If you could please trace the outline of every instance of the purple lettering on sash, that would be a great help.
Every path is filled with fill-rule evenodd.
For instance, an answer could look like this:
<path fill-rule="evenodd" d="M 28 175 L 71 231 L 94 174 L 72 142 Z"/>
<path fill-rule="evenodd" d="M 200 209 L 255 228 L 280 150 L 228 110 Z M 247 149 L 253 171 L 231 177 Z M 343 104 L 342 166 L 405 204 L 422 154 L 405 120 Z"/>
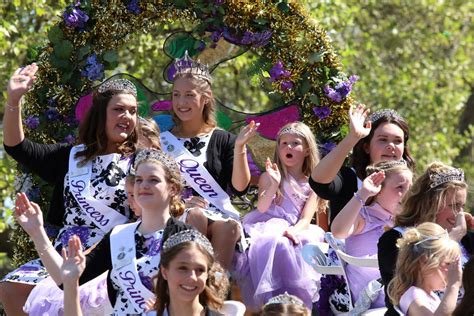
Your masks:
<path fill-rule="evenodd" d="M 137 281 L 135 274 L 131 271 L 127 271 L 123 272 L 119 272 L 119 276 L 122 281 L 124 281 L 123 284 L 127 287 L 122 289 L 127 292 L 130 298 L 132 298 L 135 303 L 138 304 L 141 309 L 144 310 L 146 309 L 146 304 L 145 300 L 141 294 L 140 289 L 136 289 L 134 285 Z"/>
<path fill-rule="evenodd" d="M 203 192 L 207 193 L 209 197 L 217 197 L 218 193 L 214 190 L 210 184 L 208 184 L 206 179 L 202 177 L 202 175 L 198 172 L 199 162 L 191 159 L 183 159 L 179 161 L 179 163 L 181 172 L 189 174 L 190 176 Z"/>
<path fill-rule="evenodd" d="M 104 218 L 104 215 L 93 207 L 87 201 L 81 194 L 84 190 L 86 186 L 85 182 L 81 180 L 78 181 L 70 180 L 71 191 L 83 210 L 93 219 L 98 223 L 103 226 L 108 225 L 109 219 Z"/>

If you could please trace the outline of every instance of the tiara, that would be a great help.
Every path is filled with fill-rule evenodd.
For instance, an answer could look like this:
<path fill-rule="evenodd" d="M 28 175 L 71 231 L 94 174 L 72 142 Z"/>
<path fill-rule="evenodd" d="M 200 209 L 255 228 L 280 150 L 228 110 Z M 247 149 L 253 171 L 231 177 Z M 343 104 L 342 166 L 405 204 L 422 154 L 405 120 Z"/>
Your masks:
<path fill-rule="evenodd" d="M 303 301 L 299 298 L 293 295 L 288 294 L 288 292 L 284 292 L 286 293 L 271 298 L 265 305 L 266 306 L 272 304 L 293 304 L 305 307 Z"/>
<path fill-rule="evenodd" d="M 396 119 L 404 122 L 405 121 L 403 117 L 396 112 L 395 110 L 391 109 L 382 109 L 371 114 L 367 119 L 367 121 L 371 121 L 373 123 L 384 117 L 389 118 Z"/>
<path fill-rule="evenodd" d="M 290 126 L 286 126 L 288 127 L 285 127 L 279 131 L 278 136 L 279 137 L 285 134 L 292 134 L 297 135 L 301 137 L 305 138 L 305 136 L 303 132 L 299 130 L 294 127 Z"/>
<path fill-rule="evenodd" d="M 189 242 L 194 242 L 200 245 L 212 256 L 214 256 L 214 251 L 212 246 L 208 239 L 202 234 L 196 230 L 192 229 L 187 229 L 189 230 L 184 230 L 176 233 L 169 237 L 163 244 L 163 251 L 167 251 L 176 246 L 182 243 Z"/>
<path fill-rule="evenodd" d="M 212 83 L 212 78 L 210 74 L 209 69 L 207 65 L 201 63 L 199 60 L 195 61 L 189 57 L 187 49 L 184 55 L 181 59 L 176 59 L 174 66 L 176 68 L 176 72 L 173 79 L 180 75 L 185 74 L 190 74 L 205 80 L 210 84 Z"/>
<path fill-rule="evenodd" d="M 103 93 L 110 90 L 115 91 L 126 91 L 130 92 L 130 94 L 134 95 L 135 99 L 137 96 L 137 90 L 135 86 L 130 80 L 126 79 L 112 79 L 114 80 L 109 80 L 105 82 L 99 86 L 98 91 L 99 93 Z"/>
<path fill-rule="evenodd" d="M 375 167 L 381 170 L 386 170 L 399 166 L 407 166 L 407 164 L 405 160 L 401 159 L 400 160 L 396 160 L 384 161 L 383 164 L 379 164 L 379 166 Z"/>
<path fill-rule="evenodd" d="M 452 168 L 448 170 L 448 171 L 430 174 L 430 182 L 431 180 L 430 188 L 434 188 L 442 184 L 455 181 L 464 182 L 464 173 L 462 169 L 458 168 Z"/>
<path fill-rule="evenodd" d="M 134 163 L 133 168 L 135 171 L 137 167 L 142 161 L 154 160 L 159 162 L 166 166 L 169 170 L 177 179 L 181 179 L 179 168 L 174 159 L 167 154 L 160 150 L 154 149 L 143 149 L 137 153 Z"/>

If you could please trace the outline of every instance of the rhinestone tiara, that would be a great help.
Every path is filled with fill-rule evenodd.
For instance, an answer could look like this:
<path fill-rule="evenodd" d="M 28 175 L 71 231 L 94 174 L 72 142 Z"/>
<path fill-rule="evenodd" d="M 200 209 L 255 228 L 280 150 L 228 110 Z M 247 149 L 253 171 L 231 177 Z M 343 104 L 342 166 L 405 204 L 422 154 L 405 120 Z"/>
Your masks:
<path fill-rule="evenodd" d="M 105 82 L 99 86 L 98 91 L 99 93 L 103 93 L 110 90 L 117 91 L 126 91 L 130 92 L 130 94 L 134 95 L 135 99 L 137 96 L 137 91 L 136 87 L 130 80 L 126 79 L 112 79 L 114 80 L 109 80 Z"/>
<path fill-rule="evenodd" d="M 435 173 L 430 174 L 430 188 L 434 188 L 442 184 L 455 181 L 464 182 L 464 173 L 462 169 L 458 168 L 452 168 L 447 171 L 443 172 Z"/>
<path fill-rule="evenodd" d="M 177 179 L 181 179 L 181 175 L 179 169 L 179 168 L 174 159 L 167 154 L 160 150 L 156 149 L 143 149 L 138 152 L 135 158 L 133 169 L 136 171 L 137 166 L 143 161 L 154 160 L 159 162 L 166 166 L 169 170 Z"/>
<path fill-rule="evenodd" d="M 391 109 L 382 109 L 371 114 L 367 119 L 367 121 L 371 121 L 373 123 L 384 117 L 389 118 L 396 119 L 400 121 L 405 121 L 403 117 L 396 112 L 395 110 Z"/>
<path fill-rule="evenodd" d="M 288 127 L 285 127 L 279 131 L 278 136 L 279 137 L 285 134 L 292 134 L 297 135 L 301 137 L 305 138 L 305 136 L 303 132 L 291 126 L 286 126 Z"/>
<path fill-rule="evenodd" d="M 212 256 L 214 256 L 214 251 L 212 246 L 208 239 L 202 234 L 196 230 L 192 229 L 184 230 L 170 236 L 163 244 L 163 251 L 166 252 L 172 248 L 180 244 L 187 242 L 194 242 L 200 245 Z"/>
<path fill-rule="evenodd" d="M 187 74 L 198 77 L 205 80 L 210 84 L 212 83 L 212 78 L 210 74 L 209 69 L 207 65 L 201 63 L 199 60 L 195 61 L 189 57 L 187 49 L 184 55 L 181 59 L 176 59 L 174 66 L 176 68 L 176 72 L 173 79 L 180 75 Z"/>
<path fill-rule="evenodd" d="M 299 298 L 293 295 L 288 294 L 288 292 L 284 292 L 286 293 L 271 298 L 265 305 L 266 306 L 272 304 L 293 304 L 305 307 L 303 301 Z"/>
<path fill-rule="evenodd" d="M 383 170 L 387 170 L 393 168 L 397 166 L 407 166 L 407 164 L 405 160 L 401 159 L 402 160 L 395 160 L 385 161 L 377 166 L 377 168 Z"/>

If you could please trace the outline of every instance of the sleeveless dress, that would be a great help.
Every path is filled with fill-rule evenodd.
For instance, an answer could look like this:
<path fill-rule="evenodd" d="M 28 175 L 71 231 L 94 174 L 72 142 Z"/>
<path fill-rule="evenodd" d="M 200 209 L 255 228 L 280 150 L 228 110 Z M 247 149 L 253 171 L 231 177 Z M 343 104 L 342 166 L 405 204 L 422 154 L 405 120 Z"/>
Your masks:
<path fill-rule="evenodd" d="M 406 315 L 411 304 L 417 299 L 422 300 L 427 308 L 434 313 L 438 307 L 441 301 L 439 297 L 435 294 L 433 292 L 428 295 L 424 290 L 415 286 L 411 286 L 401 297 L 399 302 L 400 310 Z"/>
<path fill-rule="evenodd" d="M 120 213 L 130 218 L 132 216 L 128 206 L 125 188 L 125 177 L 128 172 L 130 162 L 130 158 L 124 158 L 117 153 L 95 157 L 92 162 L 92 170 L 90 186 L 91 196 Z M 24 311 L 35 316 L 41 311 L 41 315 L 60 315 L 62 308 L 62 292 L 51 278 L 38 258 L 29 262 L 7 275 L 2 281 L 18 282 L 36 285 L 25 303 Z M 62 247 L 67 247 L 68 241 L 72 235 L 77 235 L 81 240 L 85 250 L 102 240 L 106 233 L 95 224 L 81 208 L 71 191 L 69 185 L 69 177 L 67 173 L 64 180 L 65 215 L 63 220 L 64 226 L 60 231 L 54 243 L 55 248 L 60 251 Z M 99 316 L 102 309 L 107 310 L 107 305 L 110 305 L 107 294 L 106 273 L 80 287 L 81 301 L 84 310 L 96 310 Z M 91 311 L 89 315 L 95 315 Z"/>
<path fill-rule="evenodd" d="M 385 210 L 379 204 L 375 203 L 361 209 L 360 216 L 365 220 L 365 225 L 362 231 L 358 234 L 349 236 L 345 241 L 345 250 L 347 254 L 357 257 L 377 257 L 377 242 L 384 232 L 386 227 L 393 227 L 393 218 L 392 214 Z M 349 264 L 345 267 L 354 304 L 356 302 L 361 292 L 371 280 L 375 280 L 381 278 L 380 272 L 378 268 L 358 267 Z M 381 290 L 376 300 L 372 303 L 371 308 L 381 307 L 385 306 L 384 300 L 385 296 Z"/>
<path fill-rule="evenodd" d="M 292 241 L 283 235 L 284 231 L 298 222 L 311 189 L 307 181 L 298 182 L 291 177 L 283 182 L 282 202 L 278 205 L 273 201 L 269 209 L 263 213 L 257 210 L 248 213 L 243 220 L 244 229 L 250 236 L 250 245 L 245 253 L 236 253 L 234 260 L 235 275 L 240 287 L 245 305 L 258 309 L 272 297 L 287 292 L 302 299 L 308 308 L 312 309 L 312 302 L 316 301 L 318 297 L 317 292 L 320 275 L 304 262 L 301 253 L 301 249 L 306 243 L 324 241 L 324 232 L 320 227 L 313 225 L 297 234 L 300 241 L 299 245 L 294 245 Z"/>

